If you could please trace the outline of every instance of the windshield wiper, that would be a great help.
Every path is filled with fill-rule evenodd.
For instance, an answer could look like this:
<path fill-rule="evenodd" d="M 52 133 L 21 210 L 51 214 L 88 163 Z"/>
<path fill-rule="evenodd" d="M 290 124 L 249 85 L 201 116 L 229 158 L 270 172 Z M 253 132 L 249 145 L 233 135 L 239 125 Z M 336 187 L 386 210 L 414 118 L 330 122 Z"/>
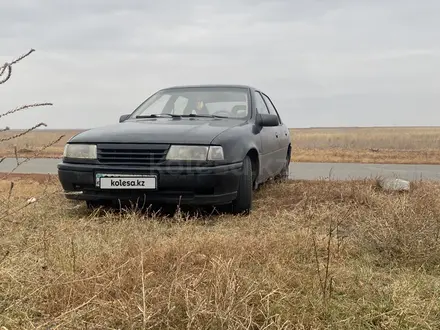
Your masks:
<path fill-rule="evenodd" d="M 228 118 L 230 117 L 215 115 L 204 115 L 194 114 L 191 114 L 187 115 L 183 115 L 180 117 L 194 117 L 211 118 Z"/>
<path fill-rule="evenodd" d="M 139 115 L 134 118 L 138 119 L 137 118 L 143 119 L 141 118 L 150 118 L 167 117 L 177 118 L 181 118 L 181 116 L 180 115 L 170 114 L 164 113 L 166 114 L 157 114 L 143 115 Z"/>

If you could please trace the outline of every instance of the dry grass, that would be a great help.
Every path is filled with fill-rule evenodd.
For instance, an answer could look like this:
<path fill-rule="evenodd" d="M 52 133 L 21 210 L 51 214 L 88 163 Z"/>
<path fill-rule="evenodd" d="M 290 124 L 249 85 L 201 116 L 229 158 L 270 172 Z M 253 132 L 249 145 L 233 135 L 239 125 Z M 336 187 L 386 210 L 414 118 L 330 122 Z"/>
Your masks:
<path fill-rule="evenodd" d="M 8 182 L 0 183 L 4 201 L 11 211 L 22 206 L 30 197 L 44 195 L 43 199 L 1 220 L 0 243 L 0 325 L 8 329 L 58 328 L 67 329 L 89 328 L 98 329 L 339 329 L 440 329 L 440 241 L 440 185 L 436 183 L 415 183 L 410 194 L 388 194 L 376 189 L 374 182 L 296 182 L 268 185 L 257 192 L 254 211 L 249 217 L 234 217 L 229 215 L 201 216 L 179 212 L 167 217 L 147 212 L 121 211 L 90 212 L 65 201 L 60 194 L 56 180 L 51 184 L 14 178 L 16 185 L 8 202 Z"/>
<path fill-rule="evenodd" d="M 291 129 L 292 141 L 294 149 L 293 160 L 301 162 L 347 162 L 370 163 L 406 163 L 429 164 L 440 164 L 440 127 L 370 127 L 366 128 L 322 128 L 300 129 Z"/>
<path fill-rule="evenodd" d="M 440 127 L 412 127 L 378 128 L 329 128 L 291 129 L 293 150 L 292 160 L 299 162 L 348 162 L 371 163 L 406 163 L 429 164 L 440 164 Z M 61 135 L 67 135 L 61 141 L 43 151 L 38 157 L 61 157 L 65 143 L 72 135 L 81 132 L 77 130 L 63 131 L 49 131 L 33 132 L 10 142 L 4 143 L 0 146 L 0 157 L 14 157 L 14 146 L 16 146 L 20 157 L 32 157 L 32 152 L 55 140 Z M 1 133 L 0 137 L 9 136 L 18 132 L 8 132 Z"/>

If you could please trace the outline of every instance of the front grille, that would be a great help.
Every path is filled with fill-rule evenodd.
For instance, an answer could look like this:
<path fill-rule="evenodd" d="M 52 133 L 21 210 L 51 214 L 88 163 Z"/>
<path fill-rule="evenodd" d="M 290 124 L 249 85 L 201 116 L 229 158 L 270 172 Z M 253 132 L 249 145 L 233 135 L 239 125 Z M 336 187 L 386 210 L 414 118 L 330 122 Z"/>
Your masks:
<path fill-rule="evenodd" d="M 97 149 L 97 158 L 100 163 L 110 165 L 153 165 L 164 161 L 169 147 L 169 144 L 98 144 Z"/>

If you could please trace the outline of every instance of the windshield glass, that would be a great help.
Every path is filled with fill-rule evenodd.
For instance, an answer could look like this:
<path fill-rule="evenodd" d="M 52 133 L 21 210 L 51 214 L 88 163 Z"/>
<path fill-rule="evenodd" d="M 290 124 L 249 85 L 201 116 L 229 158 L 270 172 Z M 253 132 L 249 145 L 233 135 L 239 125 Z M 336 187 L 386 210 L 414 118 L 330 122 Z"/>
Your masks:
<path fill-rule="evenodd" d="M 138 107 L 130 118 L 142 117 L 146 117 L 154 115 L 162 115 L 166 116 L 170 115 L 185 116 L 215 116 L 229 118 L 247 118 L 249 110 L 248 90 L 244 88 L 218 87 L 190 87 L 186 88 L 176 88 L 163 90 L 158 92 Z"/>

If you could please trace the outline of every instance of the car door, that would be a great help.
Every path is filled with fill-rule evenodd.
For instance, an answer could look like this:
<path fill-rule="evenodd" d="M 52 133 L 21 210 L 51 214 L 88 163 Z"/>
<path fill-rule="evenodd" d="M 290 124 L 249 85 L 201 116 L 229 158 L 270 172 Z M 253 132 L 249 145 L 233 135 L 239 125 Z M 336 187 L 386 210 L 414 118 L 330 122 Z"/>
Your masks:
<path fill-rule="evenodd" d="M 260 161 L 260 176 L 263 181 L 273 176 L 279 172 L 279 165 L 277 159 L 279 158 L 278 153 L 279 153 L 280 147 L 278 140 L 279 134 L 279 129 L 278 125 L 273 127 L 262 127 L 259 133 L 261 140 L 261 148 L 262 146 Z M 259 91 L 255 91 L 255 103 L 257 113 L 264 114 L 270 114 L 268 107 L 267 107 L 262 95 Z"/>
<path fill-rule="evenodd" d="M 278 139 L 279 145 L 282 151 L 281 155 L 285 161 L 288 150 L 289 144 L 291 143 L 290 138 L 289 130 L 287 126 L 282 120 L 274 104 L 268 95 L 264 93 L 261 93 L 265 101 L 269 111 L 269 113 L 274 114 L 279 118 L 280 126 L 278 126 Z"/>
<path fill-rule="evenodd" d="M 273 158 L 274 165 L 273 165 L 275 173 L 276 174 L 280 173 L 284 166 L 285 166 L 287 153 L 287 146 L 285 146 L 285 137 L 284 125 L 281 121 L 281 119 L 272 102 L 268 96 L 265 93 L 261 92 L 261 94 L 270 114 L 277 116 L 279 124 L 278 126 L 274 127 L 276 130 L 276 135 L 278 146 L 277 151 L 273 154 L 274 160 Z"/>

